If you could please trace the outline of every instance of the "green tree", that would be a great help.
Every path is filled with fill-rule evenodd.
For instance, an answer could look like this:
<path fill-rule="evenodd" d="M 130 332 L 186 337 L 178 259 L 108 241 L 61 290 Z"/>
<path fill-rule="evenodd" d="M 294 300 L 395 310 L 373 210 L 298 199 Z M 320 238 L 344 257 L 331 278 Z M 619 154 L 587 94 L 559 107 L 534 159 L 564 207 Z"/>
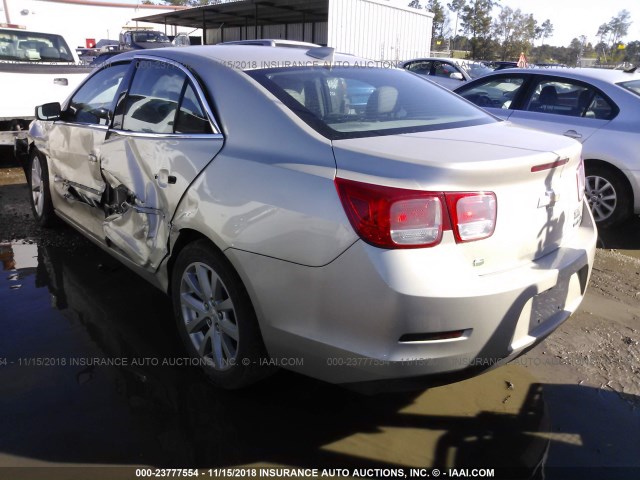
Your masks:
<path fill-rule="evenodd" d="M 444 8 L 441 3 L 437 0 L 428 0 L 426 7 L 430 12 L 434 14 L 432 26 L 432 39 L 438 38 L 442 39 L 444 35 L 444 29 L 446 20 L 446 16 Z"/>
<path fill-rule="evenodd" d="M 492 30 L 492 10 L 499 0 L 472 0 L 462 8 L 461 23 L 464 32 L 471 36 L 471 58 L 492 58 L 494 43 L 491 38 Z"/>
<path fill-rule="evenodd" d="M 464 8 L 466 4 L 466 0 L 453 0 L 452 2 L 447 4 L 447 8 L 452 12 L 456 14 L 455 25 L 453 33 L 453 38 L 452 49 L 456 48 L 458 34 L 459 34 L 458 30 L 458 26 L 459 16 L 461 15 Z"/>
<path fill-rule="evenodd" d="M 408 5 L 408 7 L 412 8 L 421 9 L 423 8 L 421 4 L 420 5 L 420 0 L 412 0 Z"/>
<path fill-rule="evenodd" d="M 503 7 L 493 24 L 493 35 L 500 47 L 500 56 L 502 60 L 513 59 L 518 58 L 521 52 L 529 53 L 532 47 L 532 43 L 536 35 L 536 22 L 532 15 L 523 13 L 520 9 L 513 10 L 511 7 Z"/>

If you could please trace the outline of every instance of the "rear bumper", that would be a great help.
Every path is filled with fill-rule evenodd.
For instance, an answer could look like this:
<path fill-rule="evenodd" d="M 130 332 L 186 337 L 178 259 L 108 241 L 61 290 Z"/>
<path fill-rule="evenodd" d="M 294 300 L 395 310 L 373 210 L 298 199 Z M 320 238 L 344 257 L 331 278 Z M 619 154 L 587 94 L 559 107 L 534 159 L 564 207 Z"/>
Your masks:
<path fill-rule="evenodd" d="M 269 354 L 287 368 L 334 383 L 382 382 L 383 387 L 405 382 L 415 388 L 419 385 L 455 381 L 512 360 L 553 331 L 578 308 L 584 296 L 594 259 L 597 234 L 591 214 L 584 203 L 583 220 L 570 239 L 555 251 L 524 266 L 504 272 L 482 275 L 452 271 L 447 256 L 456 254 L 455 249 L 381 250 L 358 241 L 335 261 L 324 267 L 312 268 L 234 250 L 226 251 L 242 277 L 254 303 Z M 463 331 L 457 339 L 421 340 L 435 333 Z"/>

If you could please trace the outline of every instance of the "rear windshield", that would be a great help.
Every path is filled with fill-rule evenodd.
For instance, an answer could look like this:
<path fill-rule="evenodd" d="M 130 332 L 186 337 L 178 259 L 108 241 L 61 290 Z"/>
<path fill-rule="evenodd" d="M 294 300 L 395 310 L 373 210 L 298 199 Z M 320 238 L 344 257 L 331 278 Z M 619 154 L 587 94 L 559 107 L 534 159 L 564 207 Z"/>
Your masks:
<path fill-rule="evenodd" d="M 628 90 L 640 96 L 640 80 L 632 80 L 634 81 L 629 81 L 617 84 Z"/>
<path fill-rule="evenodd" d="M 58 35 L 15 30 L 0 30 L 0 60 L 18 61 L 35 63 L 66 62 L 75 62 L 71 51 L 63 38 Z"/>
<path fill-rule="evenodd" d="M 246 72 L 269 90 L 303 120 L 323 135 L 332 140 L 466 127 L 495 122 L 494 118 L 448 91 L 415 74 L 398 69 L 342 67 L 293 67 L 287 68 L 256 70 Z"/>

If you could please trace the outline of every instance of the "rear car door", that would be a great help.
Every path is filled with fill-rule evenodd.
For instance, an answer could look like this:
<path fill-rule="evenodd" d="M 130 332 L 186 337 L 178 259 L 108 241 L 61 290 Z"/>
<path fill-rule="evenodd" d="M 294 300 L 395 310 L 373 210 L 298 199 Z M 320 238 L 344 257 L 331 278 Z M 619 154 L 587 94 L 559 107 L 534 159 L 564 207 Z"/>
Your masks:
<path fill-rule="evenodd" d="M 215 121 L 198 81 L 188 69 L 178 63 L 164 59 L 141 57 L 137 61 L 131 84 L 118 101 L 113 124 L 104 143 L 100 166 L 102 176 L 107 183 L 104 204 L 106 218 L 103 223 L 103 235 L 108 245 L 142 268 L 155 271 L 167 253 L 170 223 L 179 201 L 195 178 L 222 148 L 224 139 Z"/>
<path fill-rule="evenodd" d="M 607 124 L 617 113 L 616 107 L 602 92 L 590 85 L 576 80 L 559 77 L 536 76 L 527 96 L 522 103 L 522 109 L 514 111 L 509 119 L 515 123 L 525 125 L 529 127 L 574 138 L 582 143 L 590 137 L 594 132 Z"/>

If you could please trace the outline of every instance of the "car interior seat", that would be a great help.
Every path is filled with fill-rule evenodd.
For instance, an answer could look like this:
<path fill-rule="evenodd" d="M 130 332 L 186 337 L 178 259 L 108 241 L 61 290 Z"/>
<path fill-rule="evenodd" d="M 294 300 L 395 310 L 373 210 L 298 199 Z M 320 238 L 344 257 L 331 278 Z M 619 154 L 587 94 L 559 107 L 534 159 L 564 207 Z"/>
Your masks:
<path fill-rule="evenodd" d="M 538 105 L 536 109 L 537 111 L 546 112 L 553 112 L 554 108 L 557 104 L 558 99 L 558 95 L 556 89 L 553 85 L 548 85 L 543 87 L 540 93 L 538 100 Z"/>
<path fill-rule="evenodd" d="M 387 86 L 380 86 L 370 96 L 368 100 L 365 112 L 365 116 L 369 119 L 377 120 L 381 120 L 392 117 L 397 110 L 398 106 L 398 91 L 395 87 Z"/>

